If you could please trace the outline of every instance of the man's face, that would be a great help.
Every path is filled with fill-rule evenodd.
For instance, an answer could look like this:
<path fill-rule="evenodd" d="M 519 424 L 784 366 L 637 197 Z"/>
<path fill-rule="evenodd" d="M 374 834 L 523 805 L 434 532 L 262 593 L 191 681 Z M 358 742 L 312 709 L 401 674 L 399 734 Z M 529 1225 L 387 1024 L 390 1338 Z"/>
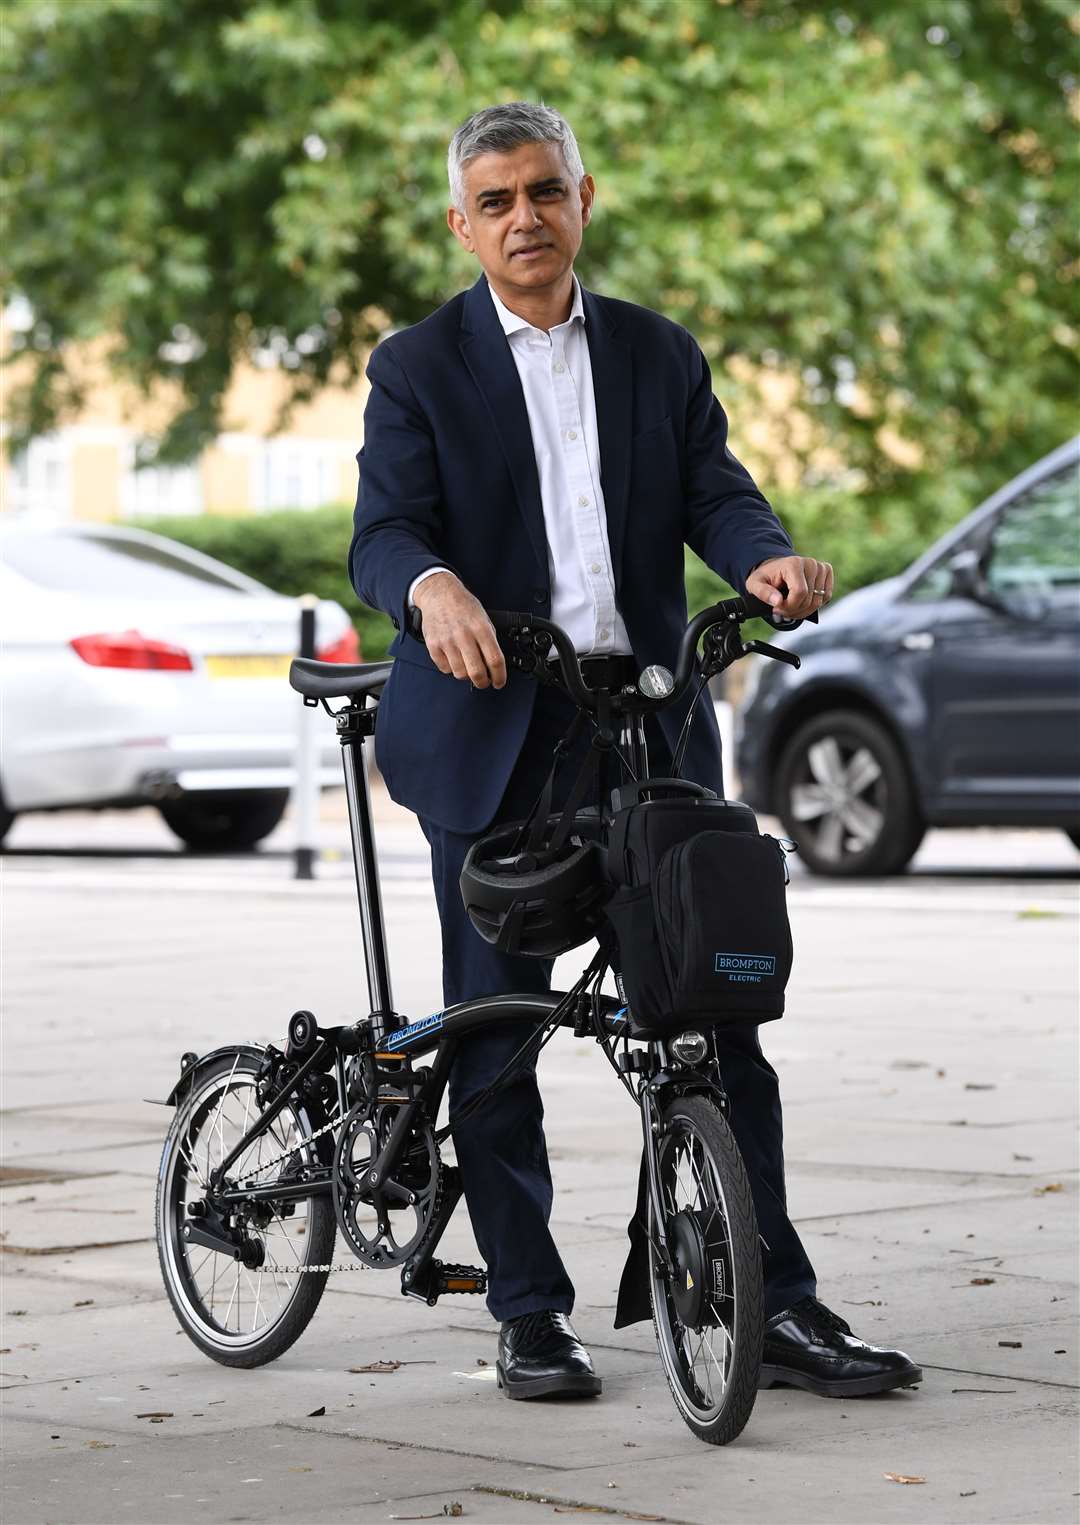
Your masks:
<path fill-rule="evenodd" d="M 448 225 L 464 248 L 476 255 L 489 279 L 499 287 L 536 291 L 557 285 L 572 265 L 582 240 L 583 227 L 588 223 L 595 192 L 594 179 L 586 174 L 579 187 L 573 185 L 557 143 L 528 143 L 508 153 L 490 153 L 472 160 L 464 170 L 465 214 L 452 207 L 448 211 Z"/>

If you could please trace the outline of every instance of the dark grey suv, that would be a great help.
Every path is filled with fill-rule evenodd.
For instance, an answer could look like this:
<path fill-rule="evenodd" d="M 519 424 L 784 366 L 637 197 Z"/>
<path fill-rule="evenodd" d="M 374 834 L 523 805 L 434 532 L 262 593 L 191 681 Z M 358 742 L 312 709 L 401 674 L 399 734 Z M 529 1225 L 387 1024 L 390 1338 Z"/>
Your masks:
<path fill-rule="evenodd" d="M 928 826 L 996 825 L 1060 827 L 1080 844 L 1080 436 L 1008 483 L 897 578 L 862 588 L 826 610 L 819 626 L 805 625 L 781 642 L 801 655 L 801 670 L 758 658 L 736 720 L 736 751 L 743 799 L 780 817 L 812 871 L 837 876 L 893 873 L 908 864 Z"/>

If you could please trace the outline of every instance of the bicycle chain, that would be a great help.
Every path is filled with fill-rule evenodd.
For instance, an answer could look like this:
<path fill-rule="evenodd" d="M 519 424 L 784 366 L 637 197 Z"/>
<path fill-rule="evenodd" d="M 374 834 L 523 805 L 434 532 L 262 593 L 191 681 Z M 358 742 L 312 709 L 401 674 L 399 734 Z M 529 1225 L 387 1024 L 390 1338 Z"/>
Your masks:
<path fill-rule="evenodd" d="M 264 1264 L 257 1268 L 257 1274 L 296 1275 L 325 1273 L 330 1274 L 364 1271 L 372 1268 L 357 1258 L 351 1262 L 335 1264 L 315 1264 L 293 1265 Z M 327 1123 L 299 1140 L 297 1144 L 279 1154 L 250 1172 L 245 1173 L 244 1181 L 252 1181 L 277 1165 L 289 1159 L 301 1149 L 337 1127 L 342 1120 L 341 1115 L 337 1115 Z"/>
<path fill-rule="evenodd" d="M 249 1172 L 245 1172 L 244 1178 L 245 1182 L 254 1180 L 268 1170 L 288 1159 L 306 1145 L 313 1142 L 321 1136 L 333 1130 L 341 1120 L 339 1114 L 327 1123 L 309 1135 L 305 1136 L 295 1145 Z"/>
<path fill-rule="evenodd" d="M 257 1274 L 267 1273 L 285 1275 L 301 1275 L 311 1273 L 332 1273 L 364 1271 L 371 1268 L 364 1263 L 359 1261 L 335 1264 L 310 1264 L 289 1266 L 285 1265 L 265 1264 L 255 1269 Z"/>

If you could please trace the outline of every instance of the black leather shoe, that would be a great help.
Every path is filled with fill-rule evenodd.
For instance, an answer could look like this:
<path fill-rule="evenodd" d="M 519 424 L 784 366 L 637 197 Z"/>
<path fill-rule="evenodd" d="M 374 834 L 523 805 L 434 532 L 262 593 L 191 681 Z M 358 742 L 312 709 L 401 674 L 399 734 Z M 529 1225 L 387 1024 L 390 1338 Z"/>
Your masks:
<path fill-rule="evenodd" d="M 814 1297 L 807 1297 L 766 1321 L 763 1358 L 759 1387 L 766 1388 L 782 1382 L 824 1396 L 840 1398 L 869 1395 L 920 1383 L 923 1371 L 902 1351 L 874 1347 L 854 1337 L 848 1324 Z"/>
<path fill-rule="evenodd" d="M 566 1315 L 552 1310 L 545 1310 L 520 1316 L 501 1324 L 497 1373 L 498 1384 L 512 1400 L 543 1397 L 598 1396 L 602 1388 L 601 1379 L 595 1374 L 590 1356 L 578 1339 Z"/>

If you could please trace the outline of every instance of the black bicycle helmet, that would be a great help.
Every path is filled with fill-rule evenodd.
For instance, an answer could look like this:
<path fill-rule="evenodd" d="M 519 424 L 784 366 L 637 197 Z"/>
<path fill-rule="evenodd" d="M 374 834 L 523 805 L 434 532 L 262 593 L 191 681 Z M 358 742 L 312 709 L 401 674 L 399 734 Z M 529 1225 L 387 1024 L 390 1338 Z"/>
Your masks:
<path fill-rule="evenodd" d="M 576 816 L 571 832 L 558 850 L 541 848 L 525 852 L 520 844 L 522 822 L 500 827 L 477 841 L 468 852 L 459 880 L 462 897 L 471 922 L 480 936 L 503 952 L 551 958 L 590 941 L 602 924 L 601 909 L 612 890 L 605 880 L 600 849 L 596 841 L 598 821 Z M 550 839 L 561 817 L 551 816 L 545 835 Z"/>

